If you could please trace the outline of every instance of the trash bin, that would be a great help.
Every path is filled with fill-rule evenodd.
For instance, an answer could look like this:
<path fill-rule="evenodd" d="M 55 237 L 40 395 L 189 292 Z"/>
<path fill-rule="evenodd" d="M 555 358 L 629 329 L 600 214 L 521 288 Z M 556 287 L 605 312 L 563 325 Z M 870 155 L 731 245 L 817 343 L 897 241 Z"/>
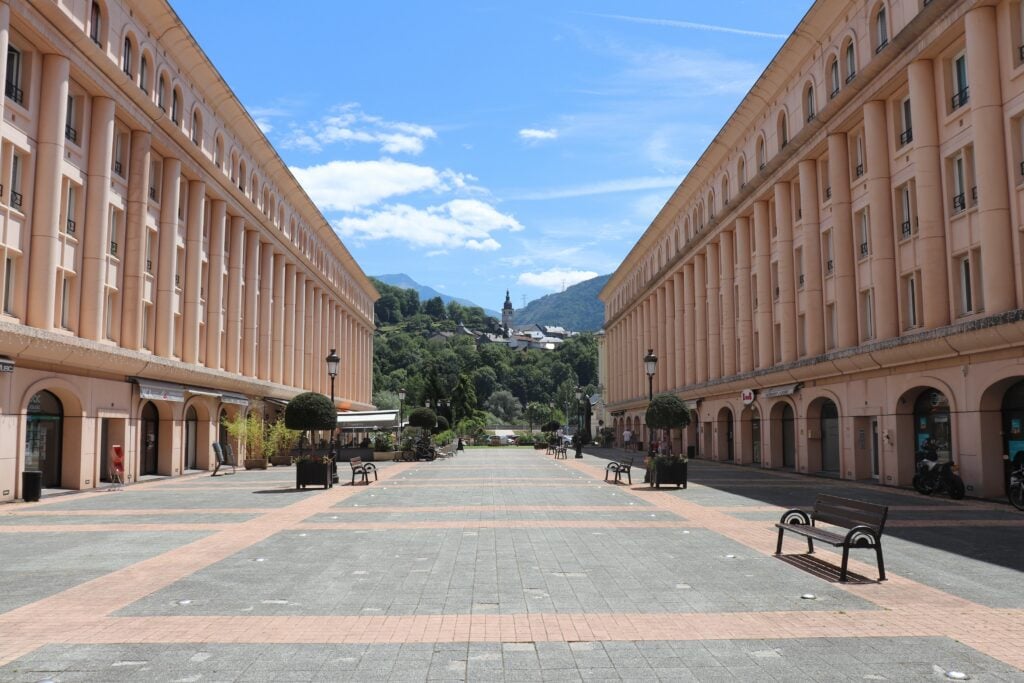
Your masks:
<path fill-rule="evenodd" d="M 42 471 L 24 471 L 22 474 L 22 497 L 25 502 L 35 502 L 40 500 L 42 489 Z"/>

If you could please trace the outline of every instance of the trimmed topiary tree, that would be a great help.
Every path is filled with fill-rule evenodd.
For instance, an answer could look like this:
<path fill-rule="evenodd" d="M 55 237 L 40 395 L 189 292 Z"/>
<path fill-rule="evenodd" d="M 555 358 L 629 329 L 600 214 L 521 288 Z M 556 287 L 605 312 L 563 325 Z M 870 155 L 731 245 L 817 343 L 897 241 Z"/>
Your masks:
<path fill-rule="evenodd" d="M 561 424 L 556 420 L 550 420 L 542 425 L 540 428 L 542 432 L 557 432 L 561 428 Z"/>
<path fill-rule="evenodd" d="M 409 415 L 408 422 L 410 426 L 432 431 L 437 424 L 437 417 L 433 410 L 423 407 L 412 410 Z"/>
<path fill-rule="evenodd" d="M 650 428 L 671 430 L 677 428 L 681 429 L 689 425 L 689 413 L 682 400 L 672 394 L 659 394 L 649 404 L 645 416 L 646 423 Z"/>
<path fill-rule="evenodd" d="M 442 415 L 436 415 L 436 427 L 435 429 L 436 433 L 440 433 L 446 431 L 450 429 L 450 425 L 447 419 Z"/>
<path fill-rule="evenodd" d="M 312 430 L 334 430 L 337 425 L 337 411 L 329 398 L 317 392 L 305 392 L 296 396 L 289 401 L 285 409 L 285 426 L 290 429 L 298 430 L 303 432 L 303 436 L 300 440 L 300 458 L 302 451 L 302 447 L 306 437 L 306 432 Z"/>

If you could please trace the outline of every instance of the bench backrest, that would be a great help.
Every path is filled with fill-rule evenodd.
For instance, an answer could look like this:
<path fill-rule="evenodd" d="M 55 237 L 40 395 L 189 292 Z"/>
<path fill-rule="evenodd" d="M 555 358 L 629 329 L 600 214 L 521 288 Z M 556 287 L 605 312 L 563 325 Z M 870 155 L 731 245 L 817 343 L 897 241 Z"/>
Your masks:
<path fill-rule="evenodd" d="M 813 516 L 814 520 L 850 529 L 855 526 L 862 525 L 867 526 L 875 530 L 880 534 L 883 530 L 888 510 L 886 506 L 824 494 L 819 494 L 815 502 Z"/>
<path fill-rule="evenodd" d="M 352 457 L 350 460 L 350 464 L 352 468 L 354 468 L 362 464 L 362 462 L 361 457 Z"/>
<path fill-rule="evenodd" d="M 632 467 L 632 464 L 634 460 L 634 456 L 630 456 L 632 457 L 622 459 L 621 461 L 621 465 L 625 467 Z"/>

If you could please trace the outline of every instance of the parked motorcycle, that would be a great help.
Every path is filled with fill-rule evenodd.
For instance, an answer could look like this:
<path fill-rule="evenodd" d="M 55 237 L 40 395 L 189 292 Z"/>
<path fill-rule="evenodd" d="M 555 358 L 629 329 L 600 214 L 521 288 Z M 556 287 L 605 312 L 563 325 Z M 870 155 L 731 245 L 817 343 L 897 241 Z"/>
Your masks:
<path fill-rule="evenodd" d="M 929 455 L 920 456 L 916 466 L 916 472 L 912 481 L 915 490 L 925 495 L 931 495 L 935 493 L 948 493 L 953 500 L 961 500 L 965 495 L 966 490 L 963 481 L 958 474 L 958 467 L 950 461 L 940 463 L 936 458 L 929 457 Z"/>

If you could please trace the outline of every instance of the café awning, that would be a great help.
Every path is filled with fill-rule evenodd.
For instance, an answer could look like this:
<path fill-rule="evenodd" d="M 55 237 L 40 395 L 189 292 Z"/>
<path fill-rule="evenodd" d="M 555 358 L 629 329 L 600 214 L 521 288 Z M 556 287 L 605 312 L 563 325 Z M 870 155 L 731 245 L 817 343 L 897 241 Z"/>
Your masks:
<path fill-rule="evenodd" d="M 765 398 L 773 398 L 791 395 L 802 386 L 801 382 L 773 387 L 768 389 L 762 390 L 761 395 Z"/>
<path fill-rule="evenodd" d="M 135 377 L 128 380 L 136 383 L 139 387 L 140 398 L 147 400 L 159 400 L 173 402 L 184 402 L 185 398 L 185 387 L 181 385 L 150 380 Z"/>
<path fill-rule="evenodd" d="M 344 429 L 390 429 L 398 427 L 398 410 L 380 410 L 378 411 L 359 411 L 338 413 L 337 418 L 338 427 Z"/>

